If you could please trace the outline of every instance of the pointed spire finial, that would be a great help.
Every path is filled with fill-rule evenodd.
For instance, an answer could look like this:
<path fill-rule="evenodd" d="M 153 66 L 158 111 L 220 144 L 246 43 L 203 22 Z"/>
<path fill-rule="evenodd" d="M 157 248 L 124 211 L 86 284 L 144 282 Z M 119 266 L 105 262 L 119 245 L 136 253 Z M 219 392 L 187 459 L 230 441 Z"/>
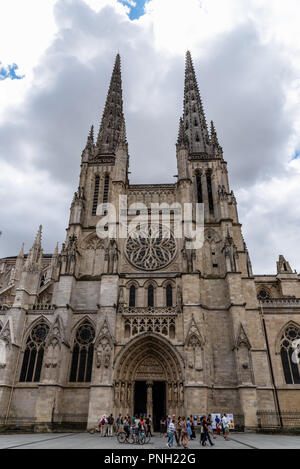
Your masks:
<path fill-rule="evenodd" d="M 34 242 L 33 247 L 41 249 L 39 248 L 41 248 L 42 236 L 42 225 L 40 225 Z"/>
<path fill-rule="evenodd" d="M 186 51 L 185 72 L 184 99 L 184 113 L 183 118 L 185 131 L 189 141 L 190 152 L 199 154 L 203 153 L 208 154 L 212 154 L 212 149 L 210 143 L 208 130 L 204 111 L 201 98 L 199 91 L 195 72 L 190 51 Z"/>
<path fill-rule="evenodd" d="M 20 258 L 24 258 L 24 243 L 23 241 L 18 257 Z"/>
<path fill-rule="evenodd" d="M 122 123 L 124 119 L 123 110 L 122 87 L 120 54 L 118 53 L 116 57 L 113 70 L 105 106 L 99 131 L 97 139 L 97 154 L 100 156 L 109 154 L 114 156 L 119 139 Z"/>

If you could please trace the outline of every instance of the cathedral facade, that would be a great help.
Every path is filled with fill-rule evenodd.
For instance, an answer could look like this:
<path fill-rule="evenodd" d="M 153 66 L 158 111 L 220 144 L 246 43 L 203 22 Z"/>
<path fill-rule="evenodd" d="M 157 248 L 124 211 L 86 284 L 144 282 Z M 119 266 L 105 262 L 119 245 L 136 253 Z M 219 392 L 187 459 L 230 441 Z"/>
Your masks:
<path fill-rule="evenodd" d="M 96 139 L 92 127 L 82 154 L 79 186 L 72 201 L 65 243 L 52 254 L 43 254 L 41 226 L 29 252 L 25 254 L 23 245 L 18 256 L 0 259 L 0 426 L 31 425 L 37 430 L 50 430 L 56 426 L 79 423 L 89 427 L 95 425 L 103 414 L 147 413 L 153 415 L 155 429 L 164 414 L 184 415 L 228 412 L 234 414 L 237 424 L 246 429 L 257 429 L 261 411 L 278 414 L 300 410 L 300 278 L 282 255 L 277 263 L 277 275 L 254 275 L 238 216 L 236 199 L 229 184 L 227 167 L 214 125 L 208 129 L 190 52 L 186 56 L 183 116 L 180 120 L 176 151 L 178 174 L 175 184 L 155 184 L 131 185 L 128 179 L 129 157 L 123 109 L 120 56 L 116 57 L 100 129 Z M 187 237 L 176 238 L 170 228 L 168 237 L 164 238 L 161 231 L 168 230 L 159 220 L 151 229 L 159 234 L 150 241 L 147 223 L 141 224 L 143 238 L 121 237 L 100 238 L 96 232 L 99 221 L 108 220 L 104 228 L 110 232 L 110 224 L 105 207 L 112 204 L 120 216 L 119 196 L 127 196 L 128 204 L 144 204 L 147 213 L 153 203 L 171 206 L 204 204 L 203 246 L 199 249 L 187 249 Z M 129 219 L 134 215 L 125 209 Z"/>

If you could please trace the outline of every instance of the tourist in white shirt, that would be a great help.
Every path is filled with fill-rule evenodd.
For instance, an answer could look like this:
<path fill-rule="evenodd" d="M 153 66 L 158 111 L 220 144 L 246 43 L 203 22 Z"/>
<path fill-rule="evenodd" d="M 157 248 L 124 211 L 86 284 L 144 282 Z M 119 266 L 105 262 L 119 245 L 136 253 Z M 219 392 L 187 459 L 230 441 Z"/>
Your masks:
<path fill-rule="evenodd" d="M 222 419 L 222 424 L 224 431 L 224 439 L 228 441 L 229 427 L 229 422 L 227 417 L 227 413 L 226 415 L 225 413 Z"/>
<path fill-rule="evenodd" d="M 173 447 L 174 441 L 174 435 L 176 430 L 175 425 L 175 419 L 171 419 L 173 420 L 169 423 L 168 431 L 169 441 L 167 444 L 168 447 Z"/>

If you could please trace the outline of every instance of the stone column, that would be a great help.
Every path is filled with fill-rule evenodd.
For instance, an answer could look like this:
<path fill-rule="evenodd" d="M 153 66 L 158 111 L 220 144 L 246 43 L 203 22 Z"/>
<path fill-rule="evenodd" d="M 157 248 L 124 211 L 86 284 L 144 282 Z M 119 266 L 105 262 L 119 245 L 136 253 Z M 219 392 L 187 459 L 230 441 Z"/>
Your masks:
<path fill-rule="evenodd" d="M 153 389 L 153 381 L 147 381 L 146 386 L 147 384 L 147 407 L 146 405 L 147 412 L 147 416 L 151 415 L 152 418 L 153 410 L 153 397 L 152 393 Z"/>

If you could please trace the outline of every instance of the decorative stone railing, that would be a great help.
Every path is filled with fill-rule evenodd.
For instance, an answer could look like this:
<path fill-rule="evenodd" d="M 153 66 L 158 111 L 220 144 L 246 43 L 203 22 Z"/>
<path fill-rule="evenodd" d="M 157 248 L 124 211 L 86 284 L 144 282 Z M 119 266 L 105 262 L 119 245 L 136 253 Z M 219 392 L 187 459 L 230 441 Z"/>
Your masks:
<path fill-rule="evenodd" d="M 151 332 L 158 333 L 171 338 L 171 339 L 175 339 L 175 332 L 176 324 L 175 326 L 176 316 L 139 316 L 137 317 L 129 316 L 124 318 L 124 336 L 127 338 L 133 337 L 139 334 L 147 332 Z"/>
<path fill-rule="evenodd" d="M 292 298 L 270 298 L 262 300 L 260 300 L 263 306 L 268 307 L 292 307 L 290 306 L 300 307 L 300 298 L 294 298 L 290 297 Z"/>
<path fill-rule="evenodd" d="M 30 310 L 35 311 L 44 311 L 55 310 L 55 305 L 51 304 L 34 304 L 30 309 Z"/>
<path fill-rule="evenodd" d="M 11 308 L 12 306 L 13 305 L 9 305 L 3 304 L 4 305 L 0 305 L 0 311 L 5 311 Z"/>
<path fill-rule="evenodd" d="M 181 308 L 179 306 L 169 307 L 128 307 L 120 306 L 119 308 L 119 312 L 127 316 L 139 316 L 143 315 L 150 316 L 157 316 L 155 315 L 164 316 L 175 316 L 181 312 Z"/>

